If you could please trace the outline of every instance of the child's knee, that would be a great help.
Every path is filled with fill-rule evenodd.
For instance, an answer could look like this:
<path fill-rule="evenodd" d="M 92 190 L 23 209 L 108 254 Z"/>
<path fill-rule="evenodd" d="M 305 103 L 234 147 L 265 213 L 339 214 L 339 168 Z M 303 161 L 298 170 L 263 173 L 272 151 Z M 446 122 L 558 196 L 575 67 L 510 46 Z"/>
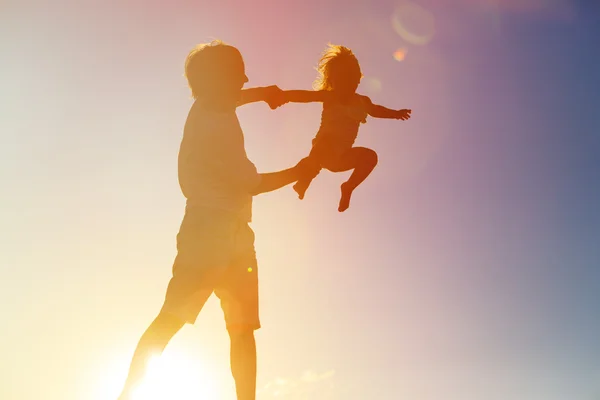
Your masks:
<path fill-rule="evenodd" d="M 378 161 L 378 156 L 376 152 L 368 148 L 363 156 L 363 162 L 368 165 L 374 166 L 377 165 Z"/>

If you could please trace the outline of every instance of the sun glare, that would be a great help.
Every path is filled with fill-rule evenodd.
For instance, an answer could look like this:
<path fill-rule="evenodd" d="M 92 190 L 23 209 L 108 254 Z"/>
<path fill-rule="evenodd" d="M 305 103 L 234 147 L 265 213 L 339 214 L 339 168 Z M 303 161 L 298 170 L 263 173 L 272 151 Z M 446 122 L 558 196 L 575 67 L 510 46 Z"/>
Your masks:
<path fill-rule="evenodd" d="M 181 353 L 172 353 L 167 352 L 163 356 L 153 358 L 149 363 L 146 377 L 142 383 L 133 394 L 132 400 L 161 400 L 171 398 L 185 400 L 189 400 L 201 398 L 206 399 L 216 399 L 218 395 L 215 381 L 207 370 L 199 361 L 186 356 Z"/>

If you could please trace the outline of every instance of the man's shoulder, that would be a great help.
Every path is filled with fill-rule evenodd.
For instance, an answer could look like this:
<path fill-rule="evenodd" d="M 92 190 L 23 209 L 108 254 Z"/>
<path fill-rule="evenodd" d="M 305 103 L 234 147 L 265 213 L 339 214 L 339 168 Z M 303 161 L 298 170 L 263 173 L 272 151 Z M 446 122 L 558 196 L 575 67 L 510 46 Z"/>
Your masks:
<path fill-rule="evenodd" d="M 207 108 L 202 105 L 199 101 L 195 101 L 190 108 L 188 114 L 187 121 L 196 123 L 208 120 L 211 118 L 211 114 Z"/>
<path fill-rule="evenodd" d="M 184 135 L 194 135 L 209 134 L 214 131 L 216 126 L 218 123 L 218 119 L 216 115 L 197 101 L 190 107 L 184 129 Z"/>

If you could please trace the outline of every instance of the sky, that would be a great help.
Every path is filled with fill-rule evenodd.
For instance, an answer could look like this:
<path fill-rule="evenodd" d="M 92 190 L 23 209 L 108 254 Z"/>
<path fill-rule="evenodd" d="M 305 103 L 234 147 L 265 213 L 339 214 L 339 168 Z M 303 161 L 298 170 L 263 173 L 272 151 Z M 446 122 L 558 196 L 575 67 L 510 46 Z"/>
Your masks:
<path fill-rule="evenodd" d="M 177 153 L 191 99 L 183 75 L 184 58 L 194 45 L 219 38 L 238 47 L 244 56 L 249 87 L 276 84 L 285 89 L 311 89 L 319 56 L 329 42 L 349 46 L 359 59 L 364 76 L 358 92 L 389 108 L 412 108 L 410 121 L 371 119 L 361 127 L 357 144 L 377 150 L 380 162 L 372 175 L 355 191 L 349 211 L 337 213 L 339 186 L 348 175 L 322 172 L 301 202 L 290 187 L 254 198 L 254 227 L 259 262 L 262 328 L 256 333 L 259 353 L 258 400 L 340 400 L 413 398 L 423 400 L 600 400 L 600 178 L 600 3 L 590 0 L 382 0 L 278 2 L 273 0 L 204 2 L 200 1 L 6 0 L 0 3 L 0 177 L 4 189 L 0 198 L 0 334 L 0 398 L 10 400 L 115 400 L 137 340 L 161 307 L 175 254 L 175 238 L 186 204 L 177 184 Z M 228 339 L 217 299 L 209 301 L 195 325 L 183 328 L 156 362 L 146 383 L 148 400 L 175 388 L 177 399 L 234 399 L 228 362 Z M 288 104 L 274 111 L 262 102 L 238 109 L 249 156 L 262 172 L 287 168 L 306 155 L 320 122 L 320 104 Z"/>

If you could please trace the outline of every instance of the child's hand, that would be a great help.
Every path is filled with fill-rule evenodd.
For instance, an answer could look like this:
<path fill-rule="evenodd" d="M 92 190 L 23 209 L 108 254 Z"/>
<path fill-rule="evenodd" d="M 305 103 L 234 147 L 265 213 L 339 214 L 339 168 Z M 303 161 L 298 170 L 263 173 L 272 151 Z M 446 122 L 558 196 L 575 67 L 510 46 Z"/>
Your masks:
<path fill-rule="evenodd" d="M 271 109 L 275 109 L 288 102 L 285 97 L 284 93 L 277 85 L 273 85 L 265 88 L 265 92 L 264 101 L 268 103 Z"/>
<path fill-rule="evenodd" d="M 404 120 L 408 120 L 411 116 L 412 109 L 403 109 L 401 110 L 397 110 L 396 113 L 395 118 L 397 119 Z"/>

